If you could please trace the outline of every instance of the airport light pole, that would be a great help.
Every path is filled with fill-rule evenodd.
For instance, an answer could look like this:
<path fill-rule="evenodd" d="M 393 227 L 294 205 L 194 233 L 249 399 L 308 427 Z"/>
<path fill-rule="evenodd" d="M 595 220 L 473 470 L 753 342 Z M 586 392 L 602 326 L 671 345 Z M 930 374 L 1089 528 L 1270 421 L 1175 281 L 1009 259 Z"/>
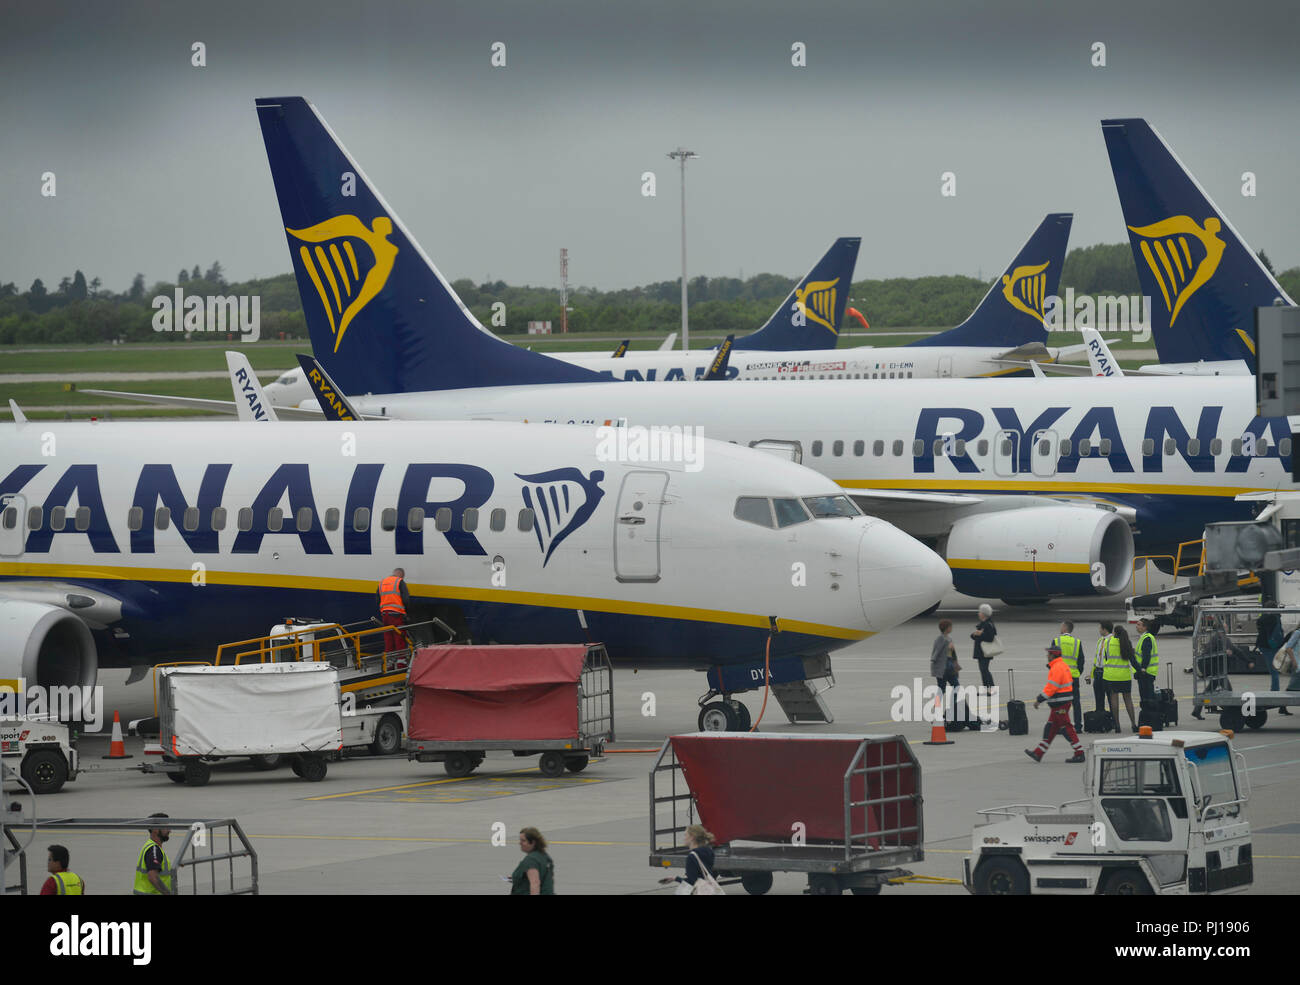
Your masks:
<path fill-rule="evenodd" d="M 687 293 L 686 227 L 685 167 L 688 159 L 698 157 L 697 153 L 680 147 L 666 155 L 671 159 L 679 159 L 681 168 L 681 227 L 682 245 L 681 320 L 682 348 L 684 352 L 689 350 L 688 300 Z"/>

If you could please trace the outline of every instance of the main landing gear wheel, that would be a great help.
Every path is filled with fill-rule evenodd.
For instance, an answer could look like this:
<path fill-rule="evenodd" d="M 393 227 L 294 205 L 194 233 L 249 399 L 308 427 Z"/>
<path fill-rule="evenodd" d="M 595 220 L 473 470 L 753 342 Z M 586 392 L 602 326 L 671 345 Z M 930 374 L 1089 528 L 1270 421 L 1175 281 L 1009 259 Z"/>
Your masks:
<path fill-rule="evenodd" d="M 703 706 L 698 717 L 698 726 L 700 731 L 711 732 L 737 731 L 739 727 L 738 717 L 731 703 L 721 701 L 714 701 Z"/>
<path fill-rule="evenodd" d="M 564 755 L 556 751 L 549 751 L 542 754 L 539 758 L 539 768 L 543 775 L 552 778 L 562 776 L 565 771 L 565 760 Z"/>

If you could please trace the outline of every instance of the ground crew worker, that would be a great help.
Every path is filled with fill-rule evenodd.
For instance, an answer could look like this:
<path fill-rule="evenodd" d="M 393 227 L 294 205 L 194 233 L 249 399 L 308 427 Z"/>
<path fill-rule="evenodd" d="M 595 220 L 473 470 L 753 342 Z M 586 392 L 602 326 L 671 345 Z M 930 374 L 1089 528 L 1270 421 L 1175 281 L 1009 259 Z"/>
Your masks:
<path fill-rule="evenodd" d="M 1070 671 L 1073 683 L 1072 702 L 1074 728 L 1077 732 L 1082 731 L 1081 691 L 1080 682 L 1085 666 L 1085 656 L 1082 641 L 1073 635 L 1073 622 L 1065 619 L 1061 624 L 1058 636 L 1052 641 L 1052 645 L 1059 649 Z"/>
<path fill-rule="evenodd" d="M 48 847 L 47 871 L 51 874 L 42 887 L 39 895 L 83 895 L 85 891 L 85 883 L 78 875 L 68 870 L 70 856 L 67 848 L 60 845 L 52 845 Z"/>
<path fill-rule="evenodd" d="M 1047 647 L 1049 675 L 1047 683 L 1033 704 L 1035 708 L 1045 701 L 1049 704 L 1050 714 L 1044 729 L 1044 737 L 1034 750 L 1024 750 L 1028 756 L 1036 762 L 1041 762 L 1044 754 L 1059 731 L 1063 733 L 1072 746 L 1075 755 L 1066 762 L 1073 763 L 1084 763 L 1084 752 L 1076 731 L 1070 721 L 1070 712 L 1075 684 L 1068 665 L 1059 647 Z"/>
<path fill-rule="evenodd" d="M 1118 710 L 1121 695 L 1134 733 L 1138 731 L 1131 698 L 1132 679 L 1135 663 L 1132 645 L 1123 626 L 1114 626 L 1112 635 L 1107 642 L 1107 648 L 1103 663 L 1103 673 L 1113 719 L 1114 732 L 1121 732 Z"/>
<path fill-rule="evenodd" d="M 1136 650 L 1137 665 L 1136 670 L 1136 678 L 1138 682 L 1140 703 L 1154 713 L 1156 712 L 1156 682 L 1159 663 L 1157 643 L 1149 623 L 1144 619 L 1139 619 L 1136 626 L 1140 632 Z"/>
<path fill-rule="evenodd" d="M 410 602 L 409 594 L 404 578 L 404 568 L 395 568 L 392 575 L 382 580 L 377 590 L 382 623 L 386 626 L 396 627 L 404 625 L 407 621 L 407 613 Z M 394 628 L 384 632 L 384 648 L 386 653 L 392 653 L 405 647 L 403 635 Z"/>
<path fill-rule="evenodd" d="M 1099 623 L 1100 636 L 1097 643 L 1093 667 L 1089 676 L 1094 689 L 1095 711 L 1099 712 L 1105 710 L 1108 705 L 1107 692 L 1103 675 L 1103 666 L 1110 639 L 1113 633 L 1113 622 L 1104 620 Z"/>
<path fill-rule="evenodd" d="M 165 827 L 149 828 L 150 838 L 141 849 L 138 855 L 133 891 L 134 895 L 173 895 L 173 876 L 170 861 L 162 846 L 169 838 L 169 829 Z M 149 818 L 168 818 L 166 813 L 154 813 Z"/>

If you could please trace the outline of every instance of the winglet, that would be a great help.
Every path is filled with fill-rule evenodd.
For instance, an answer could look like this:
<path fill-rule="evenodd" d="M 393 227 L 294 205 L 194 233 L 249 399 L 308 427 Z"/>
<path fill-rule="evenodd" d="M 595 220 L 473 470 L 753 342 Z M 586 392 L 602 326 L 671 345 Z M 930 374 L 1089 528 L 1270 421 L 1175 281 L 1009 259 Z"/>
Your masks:
<path fill-rule="evenodd" d="M 611 358 L 622 358 L 628 350 L 630 343 L 630 339 L 625 339 L 620 343 L 612 353 Z"/>
<path fill-rule="evenodd" d="M 326 419 L 338 421 L 360 420 L 360 417 L 317 360 L 311 356 L 299 353 L 296 357 L 315 396 Z"/>
<path fill-rule="evenodd" d="M 234 393 L 238 419 L 242 421 L 274 423 L 279 421 L 276 414 L 265 394 L 246 356 L 240 351 L 227 351 L 225 355 L 232 386 Z"/>
<path fill-rule="evenodd" d="M 714 381 L 726 379 L 729 359 L 735 340 L 734 334 L 727 336 L 718 348 L 714 358 L 702 379 L 704 381 Z"/>
<path fill-rule="evenodd" d="M 1080 332 L 1086 347 L 1093 375 L 1100 377 L 1123 377 L 1124 373 L 1118 362 L 1113 356 L 1107 344 L 1096 329 L 1088 328 L 1082 328 Z"/>
<path fill-rule="evenodd" d="M 14 399 L 10 398 L 8 402 L 9 406 L 14 418 L 14 423 L 27 423 L 27 418 L 19 406 Z"/>

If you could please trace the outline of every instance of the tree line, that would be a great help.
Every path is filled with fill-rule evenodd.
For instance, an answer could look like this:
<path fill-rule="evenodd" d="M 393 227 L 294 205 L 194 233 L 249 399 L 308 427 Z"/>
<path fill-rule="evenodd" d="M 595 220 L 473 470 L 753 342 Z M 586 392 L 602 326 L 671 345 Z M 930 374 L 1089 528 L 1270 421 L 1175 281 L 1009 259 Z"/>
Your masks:
<path fill-rule="evenodd" d="M 128 290 L 119 294 L 105 290 L 99 276 L 88 280 L 81 270 L 62 278 L 52 291 L 38 278 L 23 292 L 13 283 L 0 283 L 0 345 L 48 343 L 79 344 L 120 341 L 184 340 L 185 334 L 154 332 L 152 298 L 182 289 L 186 295 L 247 295 L 260 297 L 262 339 L 306 339 L 307 330 L 296 282 L 292 273 L 228 284 L 221 263 L 213 262 L 209 267 L 182 268 L 173 279 L 147 286 L 144 274 L 136 274 Z M 855 280 L 850 289 L 850 302 L 875 329 L 952 326 L 960 323 L 979 302 L 994 282 L 961 275 Z M 570 292 L 569 331 L 643 335 L 671 332 L 680 324 L 680 282 L 663 281 L 639 287 L 606 292 L 582 286 Z M 701 333 L 744 333 L 758 329 L 793 288 L 798 279 L 767 273 L 745 278 L 695 276 L 689 283 L 691 327 Z M 560 326 L 558 289 L 461 279 L 451 285 L 481 323 L 504 335 L 525 334 L 528 321 L 550 321 L 555 332 Z M 1061 292 L 1071 286 L 1077 294 L 1140 294 L 1140 287 L 1128 244 L 1100 244 L 1069 251 L 1062 271 Z M 1300 296 L 1300 267 L 1276 275 L 1292 298 Z M 504 325 L 494 323 L 497 302 L 504 303 Z M 1261 250 L 1260 259 L 1272 272 L 1272 265 Z"/>

